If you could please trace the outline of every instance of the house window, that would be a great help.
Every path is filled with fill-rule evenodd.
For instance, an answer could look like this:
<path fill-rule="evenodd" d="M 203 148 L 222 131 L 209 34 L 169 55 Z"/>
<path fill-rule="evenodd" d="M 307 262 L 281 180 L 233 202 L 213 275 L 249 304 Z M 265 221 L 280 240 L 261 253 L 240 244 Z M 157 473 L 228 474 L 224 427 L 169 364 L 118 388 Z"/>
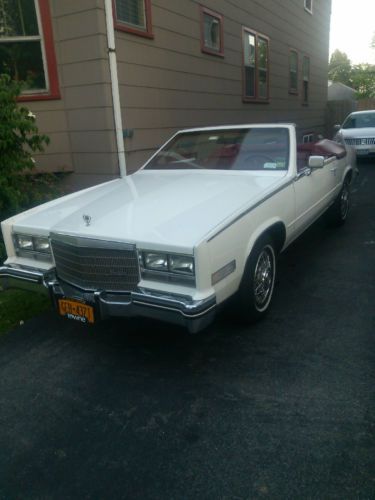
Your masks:
<path fill-rule="evenodd" d="M 114 14 L 115 28 L 119 30 L 125 31 L 142 36 L 150 38 L 153 38 L 151 20 L 151 9 L 150 0 L 113 0 L 114 10 Z"/>
<path fill-rule="evenodd" d="M 310 59 L 308 56 L 304 56 L 303 59 L 302 69 L 303 77 L 303 100 L 304 104 L 307 104 L 309 100 L 309 88 L 310 68 Z"/>
<path fill-rule="evenodd" d="M 303 135 L 302 140 L 303 144 L 311 143 L 314 142 L 314 134 L 312 133 L 307 134 Z"/>
<path fill-rule="evenodd" d="M 49 9 L 48 0 L 0 0 L 0 72 L 9 74 L 15 80 L 23 83 L 23 90 L 20 100 L 51 99 L 59 98 L 59 94 L 56 61 L 54 50 L 51 21 Z"/>
<path fill-rule="evenodd" d="M 201 6 L 200 8 L 201 16 L 201 51 L 213 55 L 224 56 L 223 33 L 223 17 L 219 14 Z"/>
<path fill-rule="evenodd" d="M 313 13 L 313 0 L 304 0 L 304 6 L 305 10 L 311 14 Z"/>
<path fill-rule="evenodd" d="M 297 51 L 293 50 L 290 50 L 289 57 L 289 92 L 294 94 L 298 94 L 298 55 Z"/>
<path fill-rule="evenodd" d="M 243 53 L 244 57 L 243 80 L 243 98 L 247 101 L 254 101 L 264 102 L 269 99 L 269 38 L 245 28 L 243 30 Z"/>

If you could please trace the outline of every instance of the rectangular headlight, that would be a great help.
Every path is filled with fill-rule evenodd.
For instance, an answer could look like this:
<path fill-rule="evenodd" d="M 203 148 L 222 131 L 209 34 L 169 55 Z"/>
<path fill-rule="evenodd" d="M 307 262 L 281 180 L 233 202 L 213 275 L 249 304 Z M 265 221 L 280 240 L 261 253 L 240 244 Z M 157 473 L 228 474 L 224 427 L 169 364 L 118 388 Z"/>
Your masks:
<path fill-rule="evenodd" d="M 50 246 L 49 239 L 45 237 L 36 237 L 32 240 L 34 240 L 34 250 L 38 252 L 50 252 Z"/>
<path fill-rule="evenodd" d="M 23 235 L 16 235 L 15 240 L 16 246 L 21 250 L 27 250 L 32 251 L 34 248 L 33 244 L 33 240 L 31 236 Z"/>
<path fill-rule="evenodd" d="M 27 235 L 23 234 L 14 234 L 13 239 L 16 253 L 19 257 L 32 258 L 36 260 L 48 261 L 52 260 L 51 250 L 49 241 L 48 237 Z"/>
<path fill-rule="evenodd" d="M 139 254 L 142 278 L 158 281 L 181 284 L 187 286 L 194 286 L 195 282 L 195 274 L 194 257 L 187 255 L 147 251 L 143 250 Z"/>
<path fill-rule="evenodd" d="M 167 254 L 158 253 L 152 252 L 144 252 L 143 255 L 144 264 L 145 268 L 152 270 L 163 271 L 168 271 L 168 259 Z"/>
<path fill-rule="evenodd" d="M 171 272 L 185 274 L 190 275 L 194 275 L 194 261 L 192 257 L 180 255 L 173 255 L 173 254 L 169 256 L 169 269 Z"/>

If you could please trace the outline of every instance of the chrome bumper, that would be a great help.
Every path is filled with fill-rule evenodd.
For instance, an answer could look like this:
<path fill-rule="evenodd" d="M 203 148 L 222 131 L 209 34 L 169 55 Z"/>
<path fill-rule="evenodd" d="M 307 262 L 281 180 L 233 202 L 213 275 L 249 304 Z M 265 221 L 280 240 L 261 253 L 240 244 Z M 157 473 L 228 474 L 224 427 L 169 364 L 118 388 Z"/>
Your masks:
<path fill-rule="evenodd" d="M 63 282 L 58 281 L 55 275 L 50 272 L 45 272 L 18 267 L 2 266 L 0 270 L 0 285 L 3 289 L 14 288 L 30 289 L 49 292 L 51 298 L 56 308 L 58 299 L 65 297 L 82 301 L 94 306 L 97 315 L 101 319 L 112 317 L 145 317 L 164 321 L 186 327 L 190 333 L 196 333 L 206 327 L 213 321 L 216 311 L 216 300 L 214 296 L 203 300 L 195 301 L 188 297 L 156 292 L 148 289 L 140 289 L 136 292 L 120 293 L 111 293 L 103 291 L 91 292 L 84 291 Z"/>
<path fill-rule="evenodd" d="M 33 291 L 48 292 L 48 286 L 46 280 L 48 278 L 48 274 L 36 269 L 26 268 L 8 266 L 0 266 L 0 289 L 17 288 Z"/>

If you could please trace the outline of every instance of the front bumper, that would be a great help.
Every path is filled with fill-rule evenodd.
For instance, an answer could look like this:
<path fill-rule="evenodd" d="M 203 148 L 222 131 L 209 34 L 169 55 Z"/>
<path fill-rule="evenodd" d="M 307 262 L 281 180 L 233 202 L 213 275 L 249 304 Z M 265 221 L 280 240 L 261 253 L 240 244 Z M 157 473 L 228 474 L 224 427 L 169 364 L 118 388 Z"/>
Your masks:
<path fill-rule="evenodd" d="M 368 157 L 372 157 L 375 156 L 375 145 L 355 145 L 353 146 L 352 146 L 355 150 L 358 159 L 359 158 L 364 157 L 364 158 Z"/>
<path fill-rule="evenodd" d="M 48 292 L 55 306 L 59 298 L 69 298 L 93 305 L 97 315 L 101 319 L 112 317 L 145 317 L 164 321 L 186 327 L 190 333 L 196 333 L 209 325 L 214 319 L 216 312 L 216 300 L 214 296 L 201 300 L 193 300 L 189 297 L 163 293 L 141 288 L 135 292 L 119 293 L 109 293 L 104 291 L 86 292 L 56 279 L 54 273 L 34 269 L 8 266 L 0 266 L 0 287 L 4 289 L 11 288 L 20 288 L 30 290 L 36 290 Z"/>

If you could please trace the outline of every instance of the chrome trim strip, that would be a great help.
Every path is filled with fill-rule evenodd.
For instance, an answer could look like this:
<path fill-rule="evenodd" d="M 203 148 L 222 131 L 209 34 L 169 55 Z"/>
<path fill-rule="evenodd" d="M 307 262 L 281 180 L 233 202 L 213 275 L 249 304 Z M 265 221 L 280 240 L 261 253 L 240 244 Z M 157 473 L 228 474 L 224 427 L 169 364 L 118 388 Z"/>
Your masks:
<path fill-rule="evenodd" d="M 198 313 L 194 314 L 188 314 L 185 312 L 181 310 L 174 308 L 170 306 L 166 306 L 162 305 L 149 303 L 147 302 L 143 302 L 139 300 L 135 300 L 132 302 L 136 305 L 141 305 L 158 309 L 166 310 L 180 313 L 186 318 L 192 319 L 201 317 L 202 316 L 206 314 L 212 310 L 216 307 L 216 304 L 214 304 L 202 311 Z"/>
<path fill-rule="evenodd" d="M 227 224 L 216 233 L 207 240 L 207 243 L 211 242 L 214 239 L 220 234 L 227 229 L 232 225 L 262 204 L 268 200 L 273 196 L 277 194 L 294 183 L 295 179 L 291 179 L 291 180 L 281 186 L 271 193 L 270 193 L 256 203 L 250 207 Z"/>
<path fill-rule="evenodd" d="M 50 238 L 53 241 L 61 242 L 65 244 L 82 248 L 110 249 L 113 250 L 126 250 L 133 251 L 137 248 L 135 244 L 125 243 L 116 241 L 112 241 L 102 240 L 84 237 L 79 237 L 65 234 L 61 233 L 51 233 Z"/>
<path fill-rule="evenodd" d="M 296 182 L 306 176 L 310 176 L 312 172 L 312 170 L 311 168 L 306 166 L 298 172 L 294 180 Z"/>

